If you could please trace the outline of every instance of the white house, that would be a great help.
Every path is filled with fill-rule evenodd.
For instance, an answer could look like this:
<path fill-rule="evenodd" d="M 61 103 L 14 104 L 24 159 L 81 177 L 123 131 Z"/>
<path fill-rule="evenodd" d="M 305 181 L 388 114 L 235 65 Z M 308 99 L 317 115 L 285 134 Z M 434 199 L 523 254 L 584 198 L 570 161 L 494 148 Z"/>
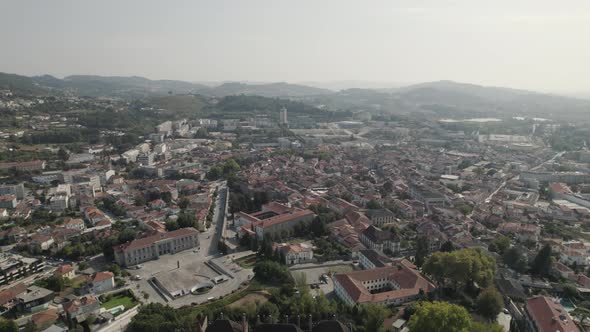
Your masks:
<path fill-rule="evenodd" d="M 579 241 L 567 241 L 562 244 L 560 252 L 560 256 L 559 261 L 567 265 L 573 265 L 574 263 L 579 266 L 585 266 L 590 265 L 590 259 L 588 247 L 586 244 Z"/>
<path fill-rule="evenodd" d="M 299 264 L 311 261 L 313 258 L 313 246 L 309 243 L 298 243 L 292 244 L 283 243 L 279 244 L 274 244 L 273 249 L 278 250 L 283 255 L 285 263 L 288 265 Z"/>
<path fill-rule="evenodd" d="M 98 272 L 92 275 L 90 282 L 90 289 L 94 294 L 98 294 L 106 292 L 111 290 L 115 288 L 114 275 L 112 272 L 107 271 L 105 272 Z"/>

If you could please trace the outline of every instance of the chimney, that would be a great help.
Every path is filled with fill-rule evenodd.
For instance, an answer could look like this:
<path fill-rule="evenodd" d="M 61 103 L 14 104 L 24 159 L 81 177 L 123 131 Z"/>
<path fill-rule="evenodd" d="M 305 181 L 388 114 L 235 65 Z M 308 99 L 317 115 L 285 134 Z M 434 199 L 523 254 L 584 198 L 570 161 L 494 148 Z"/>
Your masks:
<path fill-rule="evenodd" d="M 242 332 L 248 332 L 248 324 L 246 318 L 246 314 L 244 313 L 242 313 Z"/>
<path fill-rule="evenodd" d="M 312 325 L 313 327 L 312 320 L 312 316 L 313 315 L 309 314 L 308 319 L 308 332 L 312 332 Z"/>

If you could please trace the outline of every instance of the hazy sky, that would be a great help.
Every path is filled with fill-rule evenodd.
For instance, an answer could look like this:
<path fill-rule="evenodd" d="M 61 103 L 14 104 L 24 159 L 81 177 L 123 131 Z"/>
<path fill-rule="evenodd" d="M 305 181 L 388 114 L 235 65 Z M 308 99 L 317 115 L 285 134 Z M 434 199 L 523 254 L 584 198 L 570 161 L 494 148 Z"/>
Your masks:
<path fill-rule="evenodd" d="M 445 79 L 489 85 L 507 86 L 557 92 L 590 91 L 590 1 L 586 0 L 480 0 L 414 0 L 408 1 L 382 0 L 266 0 L 157 1 L 145 0 L 0 0 L 0 71 L 30 75 L 47 73 L 61 77 L 73 74 L 138 75 L 156 79 L 162 78 L 195 81 L 244 80 L 257 81 L 323 81 L 356 80 L 392 82 L 418 82 Z"/>

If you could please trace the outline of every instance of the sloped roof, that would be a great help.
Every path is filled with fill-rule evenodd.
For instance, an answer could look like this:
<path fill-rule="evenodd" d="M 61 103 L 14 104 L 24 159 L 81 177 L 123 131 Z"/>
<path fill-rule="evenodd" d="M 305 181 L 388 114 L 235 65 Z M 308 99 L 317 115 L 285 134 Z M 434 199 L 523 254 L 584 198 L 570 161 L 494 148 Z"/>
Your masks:
<path fill-rule="evenodd" d="M 70 272 L 74 270 L 73 266 L 69 264 L 63 264 L 65 265 L 61 265 L 55 270 L 54 274 L 61 276 Z"/>
<path fill-rule="evenodd" d="M 1 292 L 0 293 L 0 305 L 3 305 L 11 301 L 15 298 L 20 294 L 25 292 L 27 290 L 27 286 L 23 283 L 22 282 L 20 283 L 15 285 Z"/>
<path fill-rule="evenodd" d="M 393 299 L 415 295 L 417 295 L 421 289 L 425 292 L 429 292 L 435 289 L 435 285 L 422 276 L 418 271 L 405 264 L 402 260 L 395 265 L 367 270 L 354 271 L 333 276 L 342 286 L 353 300 L 358 303 L 378 303 L 389 299 Z M 379 279 L 386 279 L 394 281 L 401 287 L 398 289 L 373 294 L 363 286 L 362 282 Z"/>
<path fill-rule="evenodd" d="M 110 279 L 114 277 L 114 275 L 112 272 L 108 271 L 103 271 L 105 272 L 98 272 L 93 275 L 91 279 L 92 283 L 99 282 L 109 279 Z"/>
<path fill-rule="evenodd" d="M 526 309 L 537 327 L 539 332 L 578 332 L 580 331 L 564 308 L 559 304 L 544 296 L 539 296 L 534 298 L 529 299 L 526 304 Z"/>
<path fill-rule="evenodd" d="M 198 231 L 192 227 L 188 227 L 175 230 L 170 232 L 157 234 L 138 239 L 116 247 L 115 250 L 122 251 L 128 250 L 132 250 L 146 247 L 151 245 L 160 240 L 175 238 L 192 234 L 198 235 Z"/>

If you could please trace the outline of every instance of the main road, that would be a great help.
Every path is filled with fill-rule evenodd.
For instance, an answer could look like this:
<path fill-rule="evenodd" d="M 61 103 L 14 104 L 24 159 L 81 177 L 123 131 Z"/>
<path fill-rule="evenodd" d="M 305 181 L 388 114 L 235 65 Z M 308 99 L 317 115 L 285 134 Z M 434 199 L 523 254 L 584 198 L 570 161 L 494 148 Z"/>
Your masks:
<path fill-rule="evenodd" d="M 209 256 L 218 254 L 218 244 L 221 239 L 224 232 L 226 213 L 226 204 L 228 197 L 228 188 L 226 182 L 221 182 L 217 187 L 217 192 L 218 194 L 216 199 L 213 220 L 211 227 L 205 231 L 201 239 L 200 247 L 205 256 Z"/>

